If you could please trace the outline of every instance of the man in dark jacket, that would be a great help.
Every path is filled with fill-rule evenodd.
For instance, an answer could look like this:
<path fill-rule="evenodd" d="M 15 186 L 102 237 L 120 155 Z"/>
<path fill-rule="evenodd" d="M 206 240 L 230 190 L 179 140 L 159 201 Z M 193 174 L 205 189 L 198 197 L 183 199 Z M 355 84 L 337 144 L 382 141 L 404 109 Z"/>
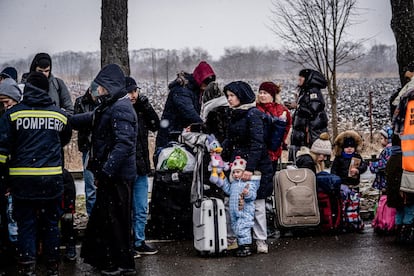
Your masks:
<path fill-rule="evenodd" d="M 61 199 L 63 191 L 62 160 L 62 147 L 70 141 L 71 131 L 67 124 L 67 117 L 61 109 L 55 106 L 47 92 L 49 83 L 46 77 L 42 73 L 32 72 L 29 76 L 24 91 L 24 97 L 21 103 L 7 110 L 0 120 L 0 163 L 9 165 L 9 176 L 10 190 L 13 197 L 14 211 L 13 215 L 18 225 L 19 273 L 26 275 L 35 275 L 37 229 L 42 229 L 44 245 L 43 251 L 47 261 L 48 275 L 58 275 L 59 247 L 59 233 L 58 222 L 61 215 Z"/>
<path fill-rule="evenodd" d="M 299 72 L 299 78 L 298 82 L 299 94 L 295 103 L 287 103 L 286 106 L 290 109 L 295 109 L 292 122 L 291 147 L 289 154 L 289 160 L 294 160 L 296 153 L 302 145 L 310 148 L 314 141 L 319 138 L 320 134 L 327 131 L 328 121 L 327 115 L 325 111 L 325 102 L 321 90 L 322 89 L 326 88 L 327 82 L 324 76 L 320 72 L 310 69 L 304 69 Z"/>
<path fill-rule="evenodd" d="M 71 97 L 70 93 L 67 87 L 64 82 L 60 79 L 55 77 L 52 73 L 52 61 L 50 56 L 46 53 L 37 53 L 33 59 L 30 68 L 30 72 L 40 72 L 44 74 L 48 78 L 49 82 L 49 89 L 48 93 L 54 103 L 59 107 L 65 110 L 67 114 L 72 115 L 74 111 L 73 103 Z"/>
<path fill-rule="evenodd" d="M 125 88 L 125 77 L 120 67 L 115 64 L 109 64 L 100 71 L 94 81 L 98 85 L 98 89 L 100 105 L 92 112 L 74 115 L 71 119 L 71 123 L 77 128 L 88 126 L 92 127 L 92 144 L 91 153 L 88 164 L 88 169 L 92 171 L 95 177 L 95 182 L 98 187 L 96 201 L 90 216 L 82 246 L 81 255 L 85 262 L 101 270 L 102 275 L 136 274 L 131 237 L 131 187 L 136 177 L 136 141 L 138 124 L 136 115 Z"/>
<path fill-rule="evenodd" d="M 87 127 L 79 129 L 78 134 L 78 149 L 82 153 L 83 173 L 85 186 L 86 210 L 89 217 L 93 206 L 96 200 L 96 188 L 94 184 L 94 178 L 92 172 L 86 168 L 89 157 L 91 146 L 91 128 Z M 75 99 L 75 103 L 74 110 L 75 114 L 80 114 L 88 112 L 93 111 L 96 106 L 97 88 L 97 83 L 92 82 L 90 86 L 85 93 L 85 94 Z"/>
<path fill-rule="evenodd" d="M 201 123 L 203 122 L 200 116 L 202 94 L 209 83 L 215 80 L 215 74 L 210 65 L 207 62 L 203 61 L 194 69 L 193 74 L 183 73 L 178 74 L 178 78 L 169 84 L 170 91 L 167 99 L 165 105 L 161 120 L 160 130 L 158 132 L 156 142 L 157 150 L 167 145 L 169 141 L 177 139 L 179 133 L 192 124 Z"/>
<path fill-rule="evenodd" d="M 147 220 L 148 198 L 148 175 L 151 169 L 150 166 L 148 139 L 148 132 L 149 130 L 154 132 L 158 130 L 160 121 L 157 114 L 146 96 L 140 94 L 140 89 L 134 79 L 130 77 L 126 77 L 126 89 L 137 115 L 138 123 L 139 126 L 138 131 L 136 147 L 137 176 L 132 188 L 132 222 L 134 233 L 134 243 L 135 257 L 139 257 L 140 254 L 156 254 L 158 251 L 145 243 L 145 228 Z"/>

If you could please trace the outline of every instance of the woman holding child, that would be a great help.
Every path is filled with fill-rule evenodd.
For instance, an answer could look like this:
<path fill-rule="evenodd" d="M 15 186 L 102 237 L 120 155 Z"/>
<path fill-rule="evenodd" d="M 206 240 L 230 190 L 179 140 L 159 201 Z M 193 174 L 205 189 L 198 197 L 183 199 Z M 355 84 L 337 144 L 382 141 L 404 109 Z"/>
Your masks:
<path fill-rule="evenodd" d="M 265 209 L 265 198 L 272 194 L 272 167 L 263 138 L 263 122 L 261 118 L 261 112 L 256 107 L 256 96 L 249 84 L 242 81 L 236 81 L 230 83 L 224 87 L 224 92 L 227 98 L 230 108 L 230 115 L 226 139 L 223 144 L 227 156 L 223 156 L 228 160 L 233 161 L 237 155 L 246 160 L 247 164 L 241 178 L 244 181 L 250 180 L 254 174 L 261 174 L 260 185 L 257 192 L 257 198 L 255 202 L 255 222 L 253 228 L 253 237 L 256 241 L 257 253 L 268 253 L 268 247 L 266 243 L 267 237 L 266 212 Z M 240 254 L 250 255 L 252 250 L 250 246 L 244 246 L 238 250 Z"/>

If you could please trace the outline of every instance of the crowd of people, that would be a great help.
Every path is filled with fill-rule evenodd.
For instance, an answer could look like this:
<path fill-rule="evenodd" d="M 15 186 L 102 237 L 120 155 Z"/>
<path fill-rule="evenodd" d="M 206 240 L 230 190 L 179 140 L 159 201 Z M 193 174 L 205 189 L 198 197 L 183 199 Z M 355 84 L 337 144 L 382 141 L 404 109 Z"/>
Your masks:
<path fill-rule="evenodd" d="M 401 153 L 410 149 L 410 125 L 406 120 L 413 92 L 411 80 L 397 95 L 392 103 L 396 106 L 392 127 L 382 129 L 384 151 L 376 162 L 367 163 L 359 153 L 363 140 L 356 130 L 348 130 L 340 133 L 331 144 L 328 132 L 328 118 L 322 90 L 328 85 L 322 73 L 312 69 L 303 69 L 298 73 L 297 94 L 294 101 L 282 102 L 282 86 L 270 81 L 262 81 L 256 94 L 250 85 L 243 81 L 234 81 L 225 85 L 222 91 L 218 86 L 214 70 L 206 61 L 201 61 L 191 73 L 180 72 L 175 80 L 169 84 L 169 93 L 160 119 L 134 78 L 125 75 L 117 64 L 109 64 L 102 68 L 83 95 L 77 98 L 74 105 L 64 82 L 52 74 L 52 60 L 47 53 L 39 53 L 34 57 L 28 73 L 22 75 L 22 82 L 18 84 L 18 75 L 14 67 L 7 67 L 0 74 L 0 100 L 2 104 L 0 123 L 1 217 L 5 217 L 12 198 L 12 216 L 18 228 L 17 239 L 10 243 L 8 224 L 1 220 L 2 247 L 16 248 L 18 273 L 22 275 L 34 275 L 41 256 L 46 266 L 48 275 L 59 275 L 60 240 L 65 241 L 65 259 L 74 261 L 77 256 L 72 230 L 64 238 L 58 223 L 63 220 L 73 226 L 73 208 L 62 208 L 63 197 L 69 193 L 65 187 L 64 168 L 63 147 L 69 142 L 73 129 L 78 131 L 78 146 L 82 156 L 87 212 L 89 219 L 80 252 L 83 261 L 100 270 L 103 275 L 136 275 L 134 259 L 143 254 L 156 254 L 157 250 L 145 241 L 148 207 L 148 176 L 151 170 L 148 140 L 149 131 L 157 132 L 155 156 L 173 141 L 178 142 L 182 132 L 202 132 L 214 135 L 223 147 L 221 156 L 232 165 L 223 182 L 213 182 L 227 194 L 223 198 L 228 207 L 228 249 L 235 249 L 235 256 L 244 257 L 254 253 L 268 253 L 268 228 L 266 216 L 266 199 L 273 195 L 273 177 L 278 170 L 283 147 L 289 148 L 289 160 L 298 168 L 308 168 L 316 175 L 326 170 L 325 163 L 333 157 L 330 173 L 340 178 L 341 201 L 350 203 L 344 213 L 358 201 L 358 186 L 360 177 L 368 168 L 377 175 L 373 185 L 390 199 L 390 207 L 397 207 L 396 225 L 399 240 L 408 241 L 413 233 L 413 201 L 410 194 L 414 189 L 409 161 L 401 157 Z M 355 213 L 346 217 L 343 223 L 345 230 L 362 232 L 364 226 L 356 206 Z M 278 131 L 279 144 L 270 146 L 267 140 L 271 127 L 268 117 L 283 122 Z M 406 67 L 406 77 L 413 79 L 414 63 Z M 387 166 L 394 156 L 399 156 L 400 165 Z M 400 185 L 404 195 L 399 194 Z"/>

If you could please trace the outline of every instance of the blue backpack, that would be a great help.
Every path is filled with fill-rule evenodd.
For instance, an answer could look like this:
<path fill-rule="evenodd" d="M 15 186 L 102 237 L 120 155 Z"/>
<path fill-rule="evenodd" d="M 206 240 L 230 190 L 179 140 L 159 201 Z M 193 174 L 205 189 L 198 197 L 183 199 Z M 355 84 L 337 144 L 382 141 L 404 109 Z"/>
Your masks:
<path fill-rule="evenodd" d="M 316 179 L 317 189 L 327 194 L 340 195 L 340 187 L 342 182 L 340 177 L 334 174 L 329 173 L 325 171 L 323 171 L 316 174 Z"/>
<path fill-rule="evenodd" d="M 280 119 L 279 117 L 271 115 L 272 114 L 263 113 L 262 118 L 264 122 L 264 140 L 268 150 L 275 151 L 277 150 L 281 147 L 286 129 L 287 122 Z"/>

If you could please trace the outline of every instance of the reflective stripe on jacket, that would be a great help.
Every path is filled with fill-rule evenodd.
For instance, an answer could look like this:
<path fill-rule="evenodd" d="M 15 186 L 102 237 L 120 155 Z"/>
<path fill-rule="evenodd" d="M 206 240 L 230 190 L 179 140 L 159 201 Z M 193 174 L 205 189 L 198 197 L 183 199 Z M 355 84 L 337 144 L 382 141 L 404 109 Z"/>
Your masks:
<path fill-rule="evenodd" d="M 406 112 L 405 116 L 403 133 L 400 136 L 401 140 L 402 156 L 402 167 L 404 170 L 414 172 L 414 100 L 410 100 L 407 104 Z"/>

